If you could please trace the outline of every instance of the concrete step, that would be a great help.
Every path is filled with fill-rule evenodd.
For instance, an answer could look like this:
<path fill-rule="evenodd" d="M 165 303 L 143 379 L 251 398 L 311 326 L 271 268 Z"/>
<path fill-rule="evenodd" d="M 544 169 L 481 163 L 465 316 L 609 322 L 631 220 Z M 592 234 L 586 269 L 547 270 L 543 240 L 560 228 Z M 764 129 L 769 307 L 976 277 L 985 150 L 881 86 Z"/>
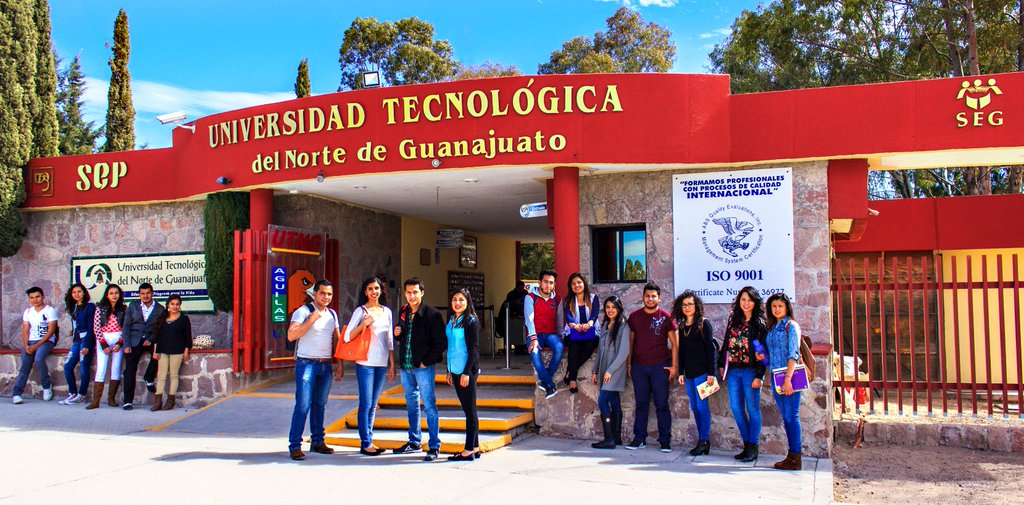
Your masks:
<path fill-rule="evenodd" d="M 382 449 L 391 450 L 399 447 L 408 441 L 408 435 L 406 430 L 380 430 L 374 429 L 374 444 Z M 460 432 L 446 432 L 442 431 L 439 435 L 441 442 L 440 453 L 453 454 L 463 451 L 465 443 L 465 434 Z M 512 435 L 508 433 L 479 433 L 480 451 L 487 452 L 500 448 L 510 444 L 512 440 Z M 337 446 L 360 448 L 360 443 L 358 432 L 354 430 L 346 430 L 338 433 L 328 433 L 325 439 L 325 444 Z M 423 448 L 425 452 L 427 434 L 424 430 Z"/>
<path fill-rule="evenodd" d="M 477 406 L 481 409 L 516 409 L 534 411 L 534 386 L 515 386 L 485 385 L 477 388 Z M 461 405 L 453 387 L 444 386 L 435 388 L 435 397 L 439 408 L 459 408 Z M 389 389 L 379 400 L 379 406 L 384 407 L 405 407 L 404 393 L 400 387 L 396 389 Z"/>
<path fill-rule="evenodd" d="M 532 374 L 528 375 L 490 375 L 485 373 L 478 376 L 477 381 L 477 385 L 507 385 L 511 386 L 518 385 L 522 386 L 525 385 L 536 386 L 536 380 Z M 446 373 L 440 373 L 435 376 L 436 383 L 446 384 Z"/>
<path fill-rule="evenodd" d="M 480 432 L 506 432 L 533 421 L 534 415 L 532 411 L 505 410 L 478 410 Z M 407 411 L 403 408 L 387 408 L 378 410 L 373 423 L 375 429 L 387 429 L 408 430 L 409 425 Z M 460 410 L 439 410 L 439 426 L 442 431 L 464 431 L 466 427 L 464 413 Z M 345 423 L 349 428 L 354 429 L 358 426 L 357 412 L 353 411 L 345 419 Z M 427 430 L 427 423 L 425 414 L 421 414 L 421 429 Z"/>

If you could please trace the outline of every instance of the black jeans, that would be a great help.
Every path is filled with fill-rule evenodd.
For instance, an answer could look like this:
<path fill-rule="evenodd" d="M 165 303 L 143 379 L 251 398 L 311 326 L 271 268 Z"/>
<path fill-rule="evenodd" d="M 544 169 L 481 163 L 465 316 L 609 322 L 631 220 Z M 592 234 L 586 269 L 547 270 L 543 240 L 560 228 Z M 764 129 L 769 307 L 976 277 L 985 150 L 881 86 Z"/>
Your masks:
<path fill-rule="evenodd" d="M 150 355 L 150 360 L 143 377 L 146 383 L 154 382 L 157 374 L 158 361 L 152 359 L 152 346 L 145 346 L 140 343 L 138 346 L 131 348 L 132 352 L 124 354 L 124 369 L 122 378 L 123 394 L 124 403 L 133 403 L 135 395 L 137 370 L 140 361 L 144 355 Z"/>
<path fill-rule="evenodd" d="M 466 434 L 465 451 L 472 451 L 479 446 L 479 421 L 476 402 L 477 394 L 477 374 L 469 374 L 469 381 L 468 386 L 464 387 L 460 385 L 463 374 L 452 374 L 452 380 L 456 393 L 466 417 Z"/>
<path fill-rule="evenodd" d="M 566 377 L 571 381 L 578 380 L 579 369 L 593 354 L 597 346 L 598 339 L 586 340 L 572 340 L 570 339 L 568 343 L 568 360 Z"/>

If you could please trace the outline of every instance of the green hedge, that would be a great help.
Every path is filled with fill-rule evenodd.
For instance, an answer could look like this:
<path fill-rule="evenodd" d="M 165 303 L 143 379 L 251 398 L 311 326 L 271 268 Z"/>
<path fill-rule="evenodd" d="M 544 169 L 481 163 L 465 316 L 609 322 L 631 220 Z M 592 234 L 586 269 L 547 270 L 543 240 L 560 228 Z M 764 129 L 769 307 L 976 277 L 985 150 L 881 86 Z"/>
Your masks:
<path fill-rule="evenodd" d="M 249 194 L 245 192 L 222 192 L 208 195 L 204 211 L 205 272 L 210 297 L 216 310 L 226 312 L 233 311 L 234 275 L 234 231 L 247 229 L 249 225 Z"/>

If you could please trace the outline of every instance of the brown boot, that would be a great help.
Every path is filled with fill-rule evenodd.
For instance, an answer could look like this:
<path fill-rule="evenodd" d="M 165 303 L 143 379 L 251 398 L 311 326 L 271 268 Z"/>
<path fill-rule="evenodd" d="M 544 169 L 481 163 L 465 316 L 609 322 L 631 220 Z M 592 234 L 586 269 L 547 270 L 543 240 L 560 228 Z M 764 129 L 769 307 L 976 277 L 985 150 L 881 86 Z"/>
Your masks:
<path fill-rule="evenodd" d="M 167 399 L 162 408 L 162 410 L 171 410 L 175 408 L 175 395 L 168 395 Z"/>
<path fill-rule="evenodd" d="M 104 382 L 94 382 L 93 387 L 93 393 L 91 401 L 86 407 L 87 410 L 89 410 L 98 408 L 103 394 L 104 386 Z"/>
<path fill-rule="evenodd" d="M 121 380 L 110 380 L 109 384 L 108 397 L 108 405 L 112 407 L 118 407 L 119 405 L 117 402 L 115 397 L 119 389 Z"/>
<path fill-rule="evenodd" d="M 787 470 L 802 470 L 802 457 L 800 453 L 788 453 L 787 457 L 784 460 L 780 461 L 773 465 L 774 469 Z"/>
<path fill-rule="evenodd" d="M 155 395 L 151 409 L 151 411 L 155 412 L 161 410 L 162 404 L 162 395 L 160 394 L 155 394 Z"/>

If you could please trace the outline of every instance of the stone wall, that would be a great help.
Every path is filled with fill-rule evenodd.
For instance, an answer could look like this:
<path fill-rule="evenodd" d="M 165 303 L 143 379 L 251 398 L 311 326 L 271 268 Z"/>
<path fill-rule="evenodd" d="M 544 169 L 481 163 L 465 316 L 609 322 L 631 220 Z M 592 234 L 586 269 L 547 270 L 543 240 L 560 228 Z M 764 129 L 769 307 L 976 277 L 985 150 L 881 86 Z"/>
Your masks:
<path fill-rule="evenodd" d="M 401 220 L 398 216 L 307 195 L 282 195 L 274 198 L 274 224 L 326 232 L 330 237 L 340 240 L 340 286 L 334 286 L 335 297 L 338 302 L 339 314 L 345 322 L 357 302 L 357 292 L 363 280 L 371 276 L 377 276 L 388 281 L 388 304 L 396 308 L 401 280 Z"/>
<path fill-rule="evenodd" d="M 284 377 L 292 373 L 292 369 L 252 374 L 235 374 L 232 370 L 232 353 L 216 352 L 196 352 L 191 355 L 189 361 L 183 363 L 179 373 L 179 386 L 176 405 L 188 407 L 202 407 L 231 394 L 277 378 Z M 0 354 L 0 397 L 10 397 L 18 374 L 20 355 L 10 353 Z M 54 402 L 67 396 L 68 392 L 67 384 L 63 374 L 63 365 L 66 360 L 66 354 L 53 354 L 46 360 L 55 397 Z M 33 370 L 29 378 L 29 383 L 23 395 L 27 398 L 41 399 L 42 389 L 39 383 L 38 370 Z M 145 391 L 145 384 L 141 379 L 137 381 L 136 405 L 151 405 L 153 395 Z M 144 357 L 139 368 L 140 377 L 149 359 Z M 117 397 L 119 402 L 121 398 L 120 392 Z"/>
<path fill-rule="evenodd" d="M 138 254 L 200 251 L 204 250 L 203 200 L 162 204 L 119 206 L 99 208 L 81 208 L 23 213 L 29 232 L 19 252 L 13 257 L 0 259 L 0 347 L 21 349 L 21 317 L 26 305 L 25 290 L 33 285 L 43 288 L 47 301 L 58 308 L 62 315 L 59 325 L 64 333 L 70 326 L 70 319 L 62 309 L 64 293 L 69 286 L 71 257 L 77 256 Z M 213 314 L 190 314 L 195 335 L 207 334 L 213 337 L 217 348 L 231 348 L 230 313 Z M 68 348 L 72 342 L 64 335 L 57 348 Z"/>
<path fill-rule="evenodd" d="M 647 224 L 647 277 L 661 286 L 663 295 L 662 307 L 668 309 L 674 292 L 671 179 L 674 171 L 589 176 L 580 178 L 580 243 L 581 273 L 592 279 L 591 226 Z M 830 343 L 830 274 L 827 205 L 827 162 L 794 163 L 794 233 L 796 296 L 793 309 L 803 331 L 815 342 Z M 544 434 L 583 438 L 596 438 L 601 430 L 596 406 L 597 386 L 584 384 L 577 395 L 562 393 L 548 401 L 538 393 L 536 416 Z M 819 358 L 817 377 L 810 392 L 803 394 L 801 412 L 804 451 L 811 456 L 829 456 L 831 449 L 831 397 L 825 361 Z M 728 394 L 724 388 L 711 397 L 713 447 L 740 447 L 741 443 L 728 403 Z M 787 445 L 784 430 L 770 390 L 766 387 L 761 394 L 763 425 L 760 448 L 766 453 L 785 454 Z M 670 390 L 673 443 L 690 446 L 696 442 L 696 431 L 683 387 L 675 383 Z M 603 298 L 613 294 L 623 299 L 626 310 L 631 311 L 641 306 L 643 284 L 595 284 L 591 288 Z M 728 315 L 728 304 L 708 304 L 705 311 L 720 340 Z M 625 430 L 630 433 L 635 405 L 631 385 L 622 396 Z M 594 363 L 591 358 L 580 370 L 581 377 L 589 377 Z M 652 404 L 649 428 L 656 439 L 655 416 Z"/>

